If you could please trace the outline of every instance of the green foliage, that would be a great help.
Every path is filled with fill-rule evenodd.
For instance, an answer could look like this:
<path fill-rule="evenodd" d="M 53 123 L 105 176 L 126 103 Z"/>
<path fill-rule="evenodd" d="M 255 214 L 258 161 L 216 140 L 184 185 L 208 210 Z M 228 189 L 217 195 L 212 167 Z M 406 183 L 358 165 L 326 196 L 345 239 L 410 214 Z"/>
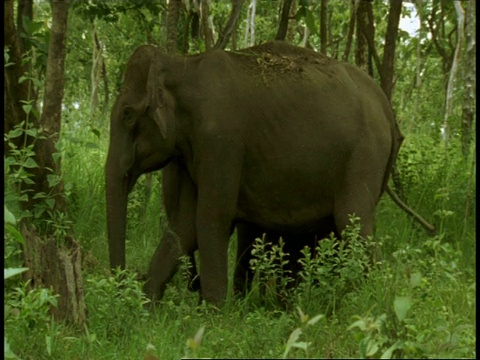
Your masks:
<path fill-rule="evenodd" d="M 111 339 L 116 338 L 127 339 L 132 334 L 132 330 L 138 326 L 144 326 L 149 316 L 148 312 L 144 307 L 148 302 L 142 290 L 142 284 L 136 280 L 137 274 L 128 272 L 124 270 L 115 270 L 111 276 L 94 276 L 85 278 L 87 284 L 85 297 L 89 316 L 89 331 L 98 337 L 104 339 Z"/>
<path fill-rule="evenodd" d="M 5 318 L 4 316 L 5 331 L 8 335 L 10 347 L 14 349 L 15 353 L 22 357 L 29 354 L 35 354 L 38 356 L 46 356 L 52 354 L 52 339 L 58 336 L 58 328 L 55 324 L 50 313 L 51 307 L 57 307 L 57 296 L 53 294 L 51 289 L 39 288 L 31 290 L 28 283 L 22 283 L 16 287 L 6 289 L 4 294 L 5 298 L 4 303 Z M 28 338 L 28 342 L 24 340 Z"/>
<path fill-rule="evenodd" d="M 28 268 L 5 268 L 4 271 L 4 280 L 8 279 L 12 277 L 20 274 L 28 270 Z M 4 358 L 11 359 L 16 359 L 18 358 L 13 352 L 10 348 L 10 346 L 7 340 L 7 337 L 5 333 L 4 340 Z M 9 212 L 7 208 L 5 206 L 5 224 L 7 224 L 7 222 L 12 222 L 12 217 L 14 222 L 15 218 Z"/>
<path fill-rule="evenodd" d="M 342 241 L 338 240 L 332 235 L 328 238 L 320 240 L 313 252 L 306 246 L 302 251 L 303 256 L 299 261 L 303 269 L 299 274 L 300 278 L 304 280 L 299 286 L 298 296 L 300 301 L 304 301 L 308 304 L 320 295 L 329 307 L 335 311 L 338 299 L 342 299 L 349 292 L 361 285 L 364 282 L 366 270 L 370 268 L 366 242 L 359 236 L 361 228 L 358 217 L 350 216 L 350 223 L 342 233 Z"/>
<path fill-rule="evenodd" d="M 325 318 L 324 315 L 318 315 L 310 319 L 308 315 L 304 314 L 300 307 L 299 307 L 297 308 L 301 322 L 301 327 L 296 328 L 291 334 L 287 342 L 285 350 L 283 354 L 282 358 L 286 359 L 293 348 L 301 349 L 305 352 L 305 356 L 308 358 L 308 347 L 309 343 L 302 341 L 298 341 L 301 335 L 309 330 L 307 328 L 315 324 L 320 320 Z"/>
<path fill-rule="evenodd" d="M 294 280 L 290 276 L 290 271 L 284 268 L 288 263 L 289 254 L 283 252 L 284 242 L 281 237 L 278 244 L 265 243 L 265 236 L 261 239 L 257 238 L 253 244 L 252 255 L 250 262 L 251 267 L 254 271 L 256 280 L 252 286 L 258 285 L 262 294 L 262 298 L 275 302 L 276 299 L 288 299 L 288 284 Z"/>
<path fill-rule="evenodd" d="M 459 357 L 472 356 L 473 345 L 475 341 L 473 333 L 474 328 L 467 312 L 473 310 L 475 283 L 466 270 L 462 271 L 457 264 L 461 261 L 461 252 L 453 249 L 451 245 L 443 241 L 441 235 L 427 240 L 419 245 L 407 245 L 394 252 L 384 268 L 370 276 L 366 285 L 377 290 L 378 301 L 361 316 L 355 315 L 349 329 L 353 331 L 359 346 L 360 358 L 408 358 L 457 356 Z M 466 283 L 463 279 L 470 279 Z"/>

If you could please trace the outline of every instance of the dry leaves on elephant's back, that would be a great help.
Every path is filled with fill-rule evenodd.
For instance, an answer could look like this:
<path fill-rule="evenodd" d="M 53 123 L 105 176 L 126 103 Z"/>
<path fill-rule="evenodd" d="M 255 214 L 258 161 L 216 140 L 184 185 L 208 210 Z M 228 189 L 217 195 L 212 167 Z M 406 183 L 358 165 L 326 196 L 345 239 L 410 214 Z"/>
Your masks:
<path fill-rule="evenodd" d="M 314 66 L 321 66 L 326 68 L 334 61 L 324 55 L 309 49 L 303 48 L 293 48 L 289 46 L 285 46 L 280 42 L 264 44 L 231 53 L 241 58 L 238 61 L 247 72 L 256 76 L 261 75 L 265 81 L 266 77 L 270 79 L 288 76 L 299 79 L 303 77 L 305 67 Z"/>

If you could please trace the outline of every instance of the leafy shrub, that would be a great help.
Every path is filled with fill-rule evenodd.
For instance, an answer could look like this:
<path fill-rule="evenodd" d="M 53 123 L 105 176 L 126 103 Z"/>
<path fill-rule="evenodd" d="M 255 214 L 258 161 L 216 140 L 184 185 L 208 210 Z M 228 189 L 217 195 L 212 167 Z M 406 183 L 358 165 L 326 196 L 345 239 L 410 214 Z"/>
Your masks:
<path fill-rule="evenodd" d="M 144 307 L 149 301 L 143 292 L 141 283 L 136 280 L 137 274 L 128 272 L 124 270 L 115 270 L 112 276 L 105 277 L 102 275 L 91 276 L 86 279 L 86 293 L 85 297 L 89 316 L 89 331 L 96 334 L 100 337 L 111 339 L 118 337 L 122 338 L 127 337 L 131 334 L 131 330 L 143 325 L 150 314 Z"/>
<path fill-rule="evenodd" d="M 359 347 L 359 356 L 363 358 L 448 357 L 454 356 L 463 357 L 474 356 L 475 336 L 469 313 L 473 309 L 475 286 L 474 280 L 464 283 L 462 279 L 469 278 L 458 265 L 462 254 L 443 239 L 443 234 L 427 240 L 418 247 L 407 245 L 393 253 L 393 259 L 376 274 L 376 279 L 372 279 L 370 287 L 375 288 L 375 281 L 388 284 L 391 290 L 382 292 L 383 300 L 362 316 L 354 316 L 354 322 L 347 328 L 353 332 Z"/>
<path fill-rule="evenodd" d="M 257 286 L 262 294 L 263 301 L 267 300 L 275 303 L 279 300 L 282 301 L 288 299 L 289 291 L 288 284 L 294 281 L 290 275 L 290 271 L 284 268 L 289 262 L 289 254 L 283 251 L 284 242 L 281 237 L 278 244 L 273 244 L 269 242 L 265 243 L 265 236 L 261 239 L 257 238 L 253 244 L 252 257 L 250 261 L 251 267 L 255 274 L 253 286 Z"/>
<path fill-rule="evenodd" d="M 57 307 L 57 296 L 53 294 L 51 289 L 41 288 L 30 290 L 27 281 L 10 291 L 6 291 L 4 303 L 5 316 L 4 320 L 5 326 L 5 330 L 9 337 L 11 345 L 17 354 L 37 354 L 40 358 L 41 354 L 50 355 L 52 351 L 52 340 L 58 335 L 56 331 L 57 329 L 50 312 L 52 306 Z"/>
<path fill-rule="evenodd" d="M 323 303 L 324 300 L 335 309 L 337 299 L 341 299 L 349 292 L 357 288 L 360 284 L 364 282 L 367 271 L 370 267 L 370 262 L 366 245 L 371 244 L 371 239 L 363 239 L 360 235 L 361 226 L 358 217 L 350 216 L 350 223 L 342 233 L 342 240 L 337 239 L 332 235 L 328 238 L 318 241 L 317 245 L 312 255 L 310 248 L 306 247 L 302 250 L 303 257 L 299 261 L 303 269 L 299 274 L 303 281 L 297 289 L 297 297 L 302 300 L 308 303 L 314 298 L 319 297 Z"/>

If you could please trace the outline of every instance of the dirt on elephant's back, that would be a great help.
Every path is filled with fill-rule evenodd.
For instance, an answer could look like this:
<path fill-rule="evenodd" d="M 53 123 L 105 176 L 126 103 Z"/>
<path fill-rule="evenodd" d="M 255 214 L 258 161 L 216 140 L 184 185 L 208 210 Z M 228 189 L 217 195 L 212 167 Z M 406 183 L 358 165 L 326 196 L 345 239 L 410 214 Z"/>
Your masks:
<path fill-rule="evenodd" d="M 309 49 L 297 47 L 280 42 L 271 42 L 231 53 L 249 74 L 267 76 L 272 78 L 290 75 L 294 77 L 301 78 L 306 66 L 321 66 L 326 67 L 336 61 L 333 59 Z"/>

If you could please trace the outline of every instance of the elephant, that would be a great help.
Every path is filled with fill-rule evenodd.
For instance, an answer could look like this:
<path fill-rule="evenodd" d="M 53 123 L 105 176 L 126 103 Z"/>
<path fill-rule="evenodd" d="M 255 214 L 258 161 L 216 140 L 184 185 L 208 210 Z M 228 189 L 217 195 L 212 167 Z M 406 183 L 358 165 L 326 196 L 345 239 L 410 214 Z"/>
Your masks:
<path fill-rule="evenodd" d="M 163 170 L 162 185 L 165 210 L 169 224 L 178 229 L 178 233 L 167 232 L 162 242 L 175 242 L 175 238 L 182 239 L 175 255 L 169 257 L 156 264 L 150 265 L 157 270 L 158 276 L 166 275 L 173 276 L 173 272 L 167 270 L 178 266 L 178 258 L 183 255 L 187 255 L 192 266 L 190 273 L 189 286 L 192 291 L 200 291 L 200 283 L 199 276 L 196 270 L 196 262 L 194 254 L 198 247 L 194 228 L 177 223 L 177 219 L 188 219 L 189 223 L 193 224 L 195 220 L 192 214 L 183 213 L 183 217 L 177 217 L 182 208 L 192 209 L 196 200 L 195 189 L 189 188 L 186 184 L 182 186 L 182 181 L 187 175 L 181 164 L 174 160 Z M 236 266 L 234 274 L 234 292 L 238 294 L 244 294 L 249 290 L 254 274 L 250 267 L 251 254 L 252 246 L 256 238 L 261 238 L 265 233 L 265 241 L 276 244 L 281 236 L 285 239 L 284 251 L 290 255 L 286 270 L 291 271 L 294 280 L 300 269 L 298 262 L 301 256 L 301 251 L 304 246 L 308 246 L 313 250 L 318 240 L 329 236 L 332 231 L 338 239 L 339 237 L 334 225 L 333 219 L 327 217 L 320 228 L 323 232 L 311 233 L 280 233 L 267 230 L 246 222 L 240 222 L 236 224 L 237 236 L 237 253 Z M 161 283 L 167 283 L 170 278 L 164 278 Z M 173 245 L 171 249 L 176 249 Z"/>
<path fill-rule="evenodd" d="M 165 206 L 170 209 L 169 226 L 152 258 L 145 287 L 146 294 L 154 300 L 160 299 L 181 255 L 190 254 L 198 247 L 200 262 L 201 299 L 220 306 L 227 295 L 228 272 L 227 254 L 229 239 L 235 226 L 245 223 L 276 234 L 322 232 L 326 219 L 330 219 L 339 234 L 349 223 L 349 214 L 360 217 L 362 238 L 373 233 L 376 206 L 385 189 L 403 137 L 400 132 L 390 104 L 382 90 L 369 75 L 355 66 L 337 61 L 308 49 L 274 41 L 236 51 L 213 50 L 190 56 L 168 55 L 150 44 L 138 47 L 128 61 L 121 90 L 112 108 L 110 123 L 110 141 L 106 165 L 107 224 L 110 266 L 124 268 L 127 203 L 128 194 L 141 174 L 163 169 Z"/>

